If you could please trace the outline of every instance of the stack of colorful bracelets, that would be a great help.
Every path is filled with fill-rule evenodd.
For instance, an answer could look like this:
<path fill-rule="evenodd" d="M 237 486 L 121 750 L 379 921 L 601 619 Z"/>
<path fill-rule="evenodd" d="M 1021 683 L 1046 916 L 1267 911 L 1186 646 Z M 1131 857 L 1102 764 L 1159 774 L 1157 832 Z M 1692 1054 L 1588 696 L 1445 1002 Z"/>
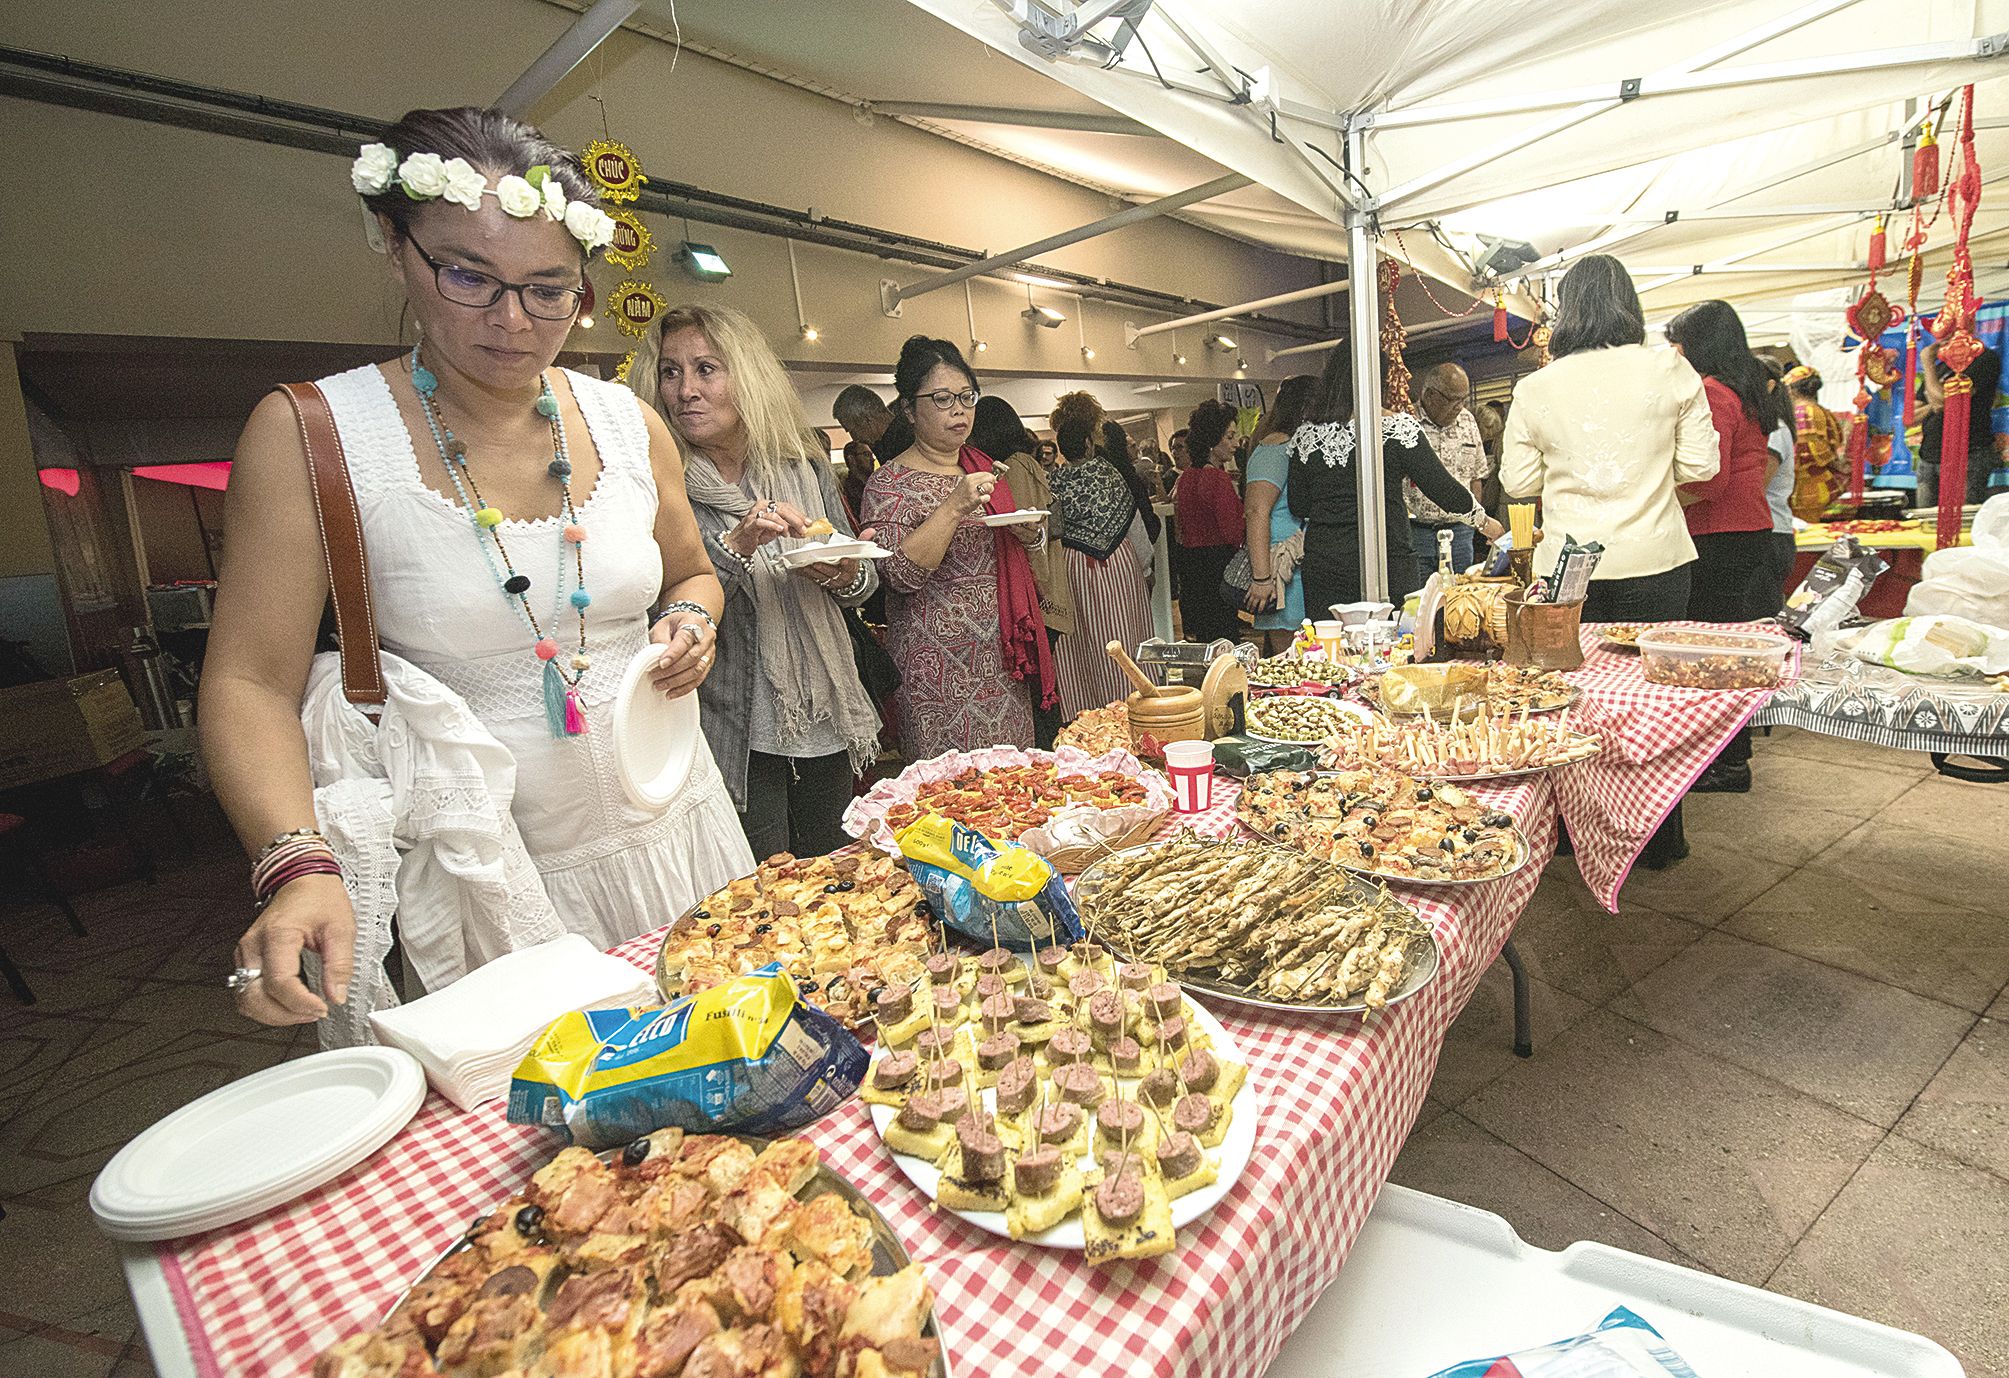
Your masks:
<path fill-rule="evenodd" d="M 324 835 L 314 828 L 303 828 L 280 834 L 269 842 L 254 862 L 251 877 L 251 886 L 256 906 L 262 910 L 285 884 L 304 876 L 318 874 L 341 875 L 339 863 Z"/>

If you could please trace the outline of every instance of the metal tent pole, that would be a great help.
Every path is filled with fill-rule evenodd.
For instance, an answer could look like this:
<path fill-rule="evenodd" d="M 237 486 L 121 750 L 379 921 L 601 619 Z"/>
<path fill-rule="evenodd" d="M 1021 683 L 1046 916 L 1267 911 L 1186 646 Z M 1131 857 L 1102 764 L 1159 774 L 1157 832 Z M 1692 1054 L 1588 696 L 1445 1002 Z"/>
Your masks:
<path fill-rule="evenodd" d="M 1356 205 L 1345 214 L 1348 233 L 1348 278 L 1360 288 L 1348 293 L 1355 400 L 1356 453 L 1355 457 L 1359 515 L 1358 524 L 1362 598 L 1383 601 L 1388 597 L 1387 571 L 1387 536 L 1384 515 L 1384 479 L 1380 440 L 1381 400 L 1380 335 L 1377 244 L 1378 232 L 1372 207 Z M 1347 167 L 1356 179 L 1365 172 L 1364 126 L 1356 122 L 1348 127 L 1345 146 Z M 1328 616 L 1327 609 L 1316 609 L 1314 616 Z"/>

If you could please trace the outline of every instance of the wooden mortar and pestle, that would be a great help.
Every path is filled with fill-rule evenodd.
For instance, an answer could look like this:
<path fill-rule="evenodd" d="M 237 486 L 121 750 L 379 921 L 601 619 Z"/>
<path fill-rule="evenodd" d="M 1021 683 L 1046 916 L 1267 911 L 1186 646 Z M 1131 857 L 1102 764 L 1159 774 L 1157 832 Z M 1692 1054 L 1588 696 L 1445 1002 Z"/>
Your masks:
<path fill-rule="evenodd" d="M 1118 641 L 1107 642 L 1106 651 L 1137 689 L 1124 699 L 1133 747 L 1146 732 L 1161 743 L 1184 740 L 1209 740 L 1206 730 L 1206 717 L 1202 690 L 1188 686 L 1158 686 L 1150 680 Z"/>

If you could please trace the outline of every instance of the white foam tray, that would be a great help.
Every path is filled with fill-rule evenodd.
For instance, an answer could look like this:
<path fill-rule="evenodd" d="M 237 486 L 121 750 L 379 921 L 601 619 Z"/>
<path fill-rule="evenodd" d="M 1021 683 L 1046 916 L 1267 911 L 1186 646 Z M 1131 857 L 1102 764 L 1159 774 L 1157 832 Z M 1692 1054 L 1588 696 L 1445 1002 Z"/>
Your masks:
<path fill-rule="evenodd" d="M 1626 1305 L 1654 1326 L 1699 1375 L 1712 1378 L 1963 1378 L 1964 1370 L 1952 1354 L 1930 1339 L 1847 1314 L 1594 1242 L 1578 1242 L 1557 1253 L 1523 1243 L 1506 1220 L 1489 1212 L 1391 1184 L 1385 1185 L 1339 1277 L 1286 1343 L 1266 1378 L 1421 1378 L 1453 1364 L 1537 1346 L 1591 1330 L 1614 1306 Z"/>

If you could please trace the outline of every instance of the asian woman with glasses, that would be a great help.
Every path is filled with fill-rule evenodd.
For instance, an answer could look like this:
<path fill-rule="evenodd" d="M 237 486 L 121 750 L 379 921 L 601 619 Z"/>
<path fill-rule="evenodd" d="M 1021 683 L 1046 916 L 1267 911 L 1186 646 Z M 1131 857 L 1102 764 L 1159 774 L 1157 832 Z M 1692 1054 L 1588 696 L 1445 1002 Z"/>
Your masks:
<path fill-rule="evenodd" d="M 1013 512 L 1018 506 L 993 460 L 968 444 L 980 387 L 958 348 L 952 342 L 915 335 L 906 342 L 895 370 L 896 418 L 911 427 L 912 443 L 884 460 L 866 486 L 862 518 L 893 556 L 882 562 L 890 651 L 902 675 L 896 713 L 903 751 L 910 760 L 994 745 L 1031 746 L 1034 737 L 1033 704 L 1055 701 L 1052 660 L 1027 551 L 1045 540 L 1041 522 L 986 526 L 983 517 Z"/>

